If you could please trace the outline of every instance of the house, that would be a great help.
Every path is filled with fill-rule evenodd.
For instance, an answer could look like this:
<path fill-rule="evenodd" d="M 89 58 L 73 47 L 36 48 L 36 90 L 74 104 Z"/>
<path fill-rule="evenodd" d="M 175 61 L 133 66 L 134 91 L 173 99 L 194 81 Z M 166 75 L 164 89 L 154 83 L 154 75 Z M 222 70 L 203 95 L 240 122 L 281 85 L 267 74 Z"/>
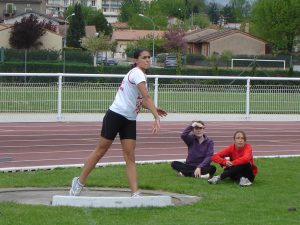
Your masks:
<path fill-rule="evenodd" d="M 127 44 L 131 42 L 137 41 L 140 39 L 148 37 L 152 37 L 154 33 L 154 37 L 156 38 L 160 38 L 164 35 L 165 31 L 151 30 L 114 30 L 112 36 L 112 40 L 116 41 L 117 43 L 117 45 L 115 57 L 118 58 L 125 58 L 126 56 L 125 51 L 127 47 Z"/>
<path fill-rule="evenodd" d="M 212 28 L 206 28 L 204 29 L 197 29 L 187 32 L 184 37 L 184 40 L 189 43 L 190 42 L 202 36 L 203 36 L 213 33 L 217 32 L 219 30 Z"/>
<path fill-rule="evenodd" d="M 217 30 L 214 32 L 207 32 L 201 30 L 192 34 L 187 34 L 186 38 L 188 45 L 188 52 L 191 54 L 201 54 L 205 56 L 209 56 L 213 54 L 213 53 L 222 54 L 223 51 L 227 50 L 231 52 L 235 55 L 264 55 L 270 53 L 269 43 L 255 36 L 245 32 L 235 29 L 225 29 L 223 30 Z"/>
<path fill-rule="evenodd" d="M 125 22 L 113 22 L 115 23 L 111 23 L 112 29 L 115 30 L 125 30 L 129 29 L 129 27 L 127 23 Z"/>
<path fill-rule="evenodd" d="M 0 48 L 10 48 L 9 41 L 10 34 L 11 30 L 11 27 L 7 25 L 1 24 L 0 25 Z"/>
<path fill-rule="evenodd" d="M 89 26 L 85 26 L 85 31 L 86 37 L 91 37 L 97 35 L 96 27 L 93 25 Z M 65 35 L 65 31 L 66 33 L 69 27 L 69 25 L 59 25 L 58 28 L 58 33 L 63 36 Z"/>
<path fill-rule="evenodd" d="M 58 51 L 62 50 L 63 42 L 63 36 L 56 33 L 52 31 L 46 30 L 46 32 L 40 39 L 40 40 L 42 44 L 39 48 L 40 49 L 54 50 Z M 9 41 L 11 30 L 13 26 L 1 25 L 0 26 L 0 48 L 11 48 Z"/>
<path fill-rule="evenodd" d="M 46 1 L 44 0 L 1 0 L 0 3 L 0 22 L 6 19 L 17 15 L 23 13 L 27 12 L 34 11 L 42 13 L 45 13 L 46 9 Z"/>
<path fill-rule="evenodd" d="M 59 27 L 58 25 L 58 32 L 54 32 L 52 31 L 46 30 L 46 32 L 40 39 L 42 45 L 39 49 L 49 49 L 54 50 L 61 51 L 63 47 L 63 43 L 65 35 L 64 34 L 64 25 L 60 25 Z M 11 29 L 14 25 L 10 25 L 0 24 L 0 49 L 1 47 L 8 48 L 12 48 L 9 44 L 9 40 Z M 95 26 L 87 26 L 85 27 L 86 37 L 90 37 L 95 36 L 96 32 L 96 30 Z M 68 26 L 65 27 L 68 28 Z"/>
<path fill-rule="evenodd" d="M 45 21 L 47 24 L 47 22 L 51 22 L 53 25 L 57 26 L 65 23 L 65 20 L 57 18 L 52 17 L 42 13 L 35 11 L 27 11 L 29 12 L 24 12 L 5 19 L 3 23 L 6 24 L 13 25 L 16 21 L 20 22 L 23 17 L 29 17 L 31 14 L 37 17 L 40 22 Z"/>

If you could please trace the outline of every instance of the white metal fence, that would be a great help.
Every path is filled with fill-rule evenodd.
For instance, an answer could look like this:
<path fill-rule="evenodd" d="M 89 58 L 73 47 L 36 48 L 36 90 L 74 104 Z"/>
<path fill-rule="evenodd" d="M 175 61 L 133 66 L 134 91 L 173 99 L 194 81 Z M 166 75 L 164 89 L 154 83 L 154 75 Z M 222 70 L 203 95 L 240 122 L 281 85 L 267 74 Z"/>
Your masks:
<path fill-rule="evenodd" d="M 180 76 L 158 75 L 148 75 L 149 90 L 154 99 L 155 104 L 165 109 L 172 115 L 174 120 L 192 119 L 196 117 L 217 120 L 231 119 L 240 120 L 246 120 L 258 118 L 270 120 L 300 120 L 300 78 L 255 77 L 217 76 Z M 54 77 L 56 82 L 0 82 L 0 121 L 25 121 L 26 116 L 30 116 L 32 121 L 52 121 L 79 120 L 74 118 L 80 116 L 81 120 L 92 119 L 94 115 L 96 120 L 100 120 L 99 114 L 104 114 L 114 98 L 120 82 L 91 82 L 90 79 L 99 78 L 120 79 L 125 75 L 97 74 L 26 74 L 20 73 L 8 74 L 0 73 L 0 77 L 22 77 L 26 76 L 28 81 L 30 77 Z M 81 81 L 73 82 L 64 82 L 63 80 L 70 77 L 85 78 Z M 212 80 L 228 80 L 228 84 L 208 84 Z M 257 81 L 266 81 L 265 83 L 280 81 L 280 84 L 255 84 Z M 174 78 L 177 82 L 167 82 Z M 160 80 L 164 79 L 163 84 Z"/>

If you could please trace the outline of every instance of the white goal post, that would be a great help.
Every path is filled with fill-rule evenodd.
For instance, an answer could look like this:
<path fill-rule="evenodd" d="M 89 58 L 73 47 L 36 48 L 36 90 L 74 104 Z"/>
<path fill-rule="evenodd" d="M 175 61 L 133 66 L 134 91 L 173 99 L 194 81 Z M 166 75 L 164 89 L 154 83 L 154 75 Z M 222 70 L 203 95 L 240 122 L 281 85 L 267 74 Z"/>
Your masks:
<path fill-rule="evenodd" d="M 284 60 L 273 60 L 257 59 L 240 59 L 234 58 L 232 59 L 231 60 L 231 69 L 233 69 L 234 63 L 234 61 L 247 61 L 256 62 L 254 61 L 260 62 L 264 62 L 262 61 L 269 62 L 279 62 L 283 63 L 283 68 L 285 71 L 286 67 L 286 61 Z"/>

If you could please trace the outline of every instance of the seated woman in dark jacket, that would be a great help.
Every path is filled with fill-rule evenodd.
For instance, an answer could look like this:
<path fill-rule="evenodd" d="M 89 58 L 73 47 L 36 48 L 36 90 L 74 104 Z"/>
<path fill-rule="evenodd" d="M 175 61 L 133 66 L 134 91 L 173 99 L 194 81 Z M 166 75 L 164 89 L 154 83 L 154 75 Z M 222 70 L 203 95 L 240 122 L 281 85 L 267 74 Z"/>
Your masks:
<path fill-rule="evenodd" d="M 216 170 L 216 166 L 210 165 L 211 161 L 211 157 L 214 152 L 214 142 L 206 136 L 204 132 L 205 126 L 204 122 L 200 121 L 195 121 L 190 125 L 182 132 L 181 137 L 182 139 L 188 147 L 188 154 L 185 163 L 177 161 L 172 161 L 171 166 L 174 170 L 178 171 L 178 175 L 185 176 L 200 178 L 206 178 L 212 177 Z"/>

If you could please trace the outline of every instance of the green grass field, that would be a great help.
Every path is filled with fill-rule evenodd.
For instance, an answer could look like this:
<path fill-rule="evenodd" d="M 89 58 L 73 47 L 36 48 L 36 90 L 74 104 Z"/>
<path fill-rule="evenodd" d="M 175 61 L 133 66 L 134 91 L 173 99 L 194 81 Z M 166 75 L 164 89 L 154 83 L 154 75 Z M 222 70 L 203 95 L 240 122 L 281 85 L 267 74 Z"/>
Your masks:
<path fill-rule="evenodd" d="M 158 105 L 171 113 L 195 113 L 199 112 L 206 113 L 240 113 L 242 114 L 246 112 L 246 93 L 235 91 L 216 90 L 208 91 L 173 89 L 175 90 L 159 91 L 158 96 Z M 5 113 L 13 112 L 34 113 L 53 113 L 57 112 L 57 102 L 58 96 L 56 86 L 48 87 L 1 87 L 0 94 L 0 112 Z M 116 92 L 116 87 L 78 87 L 68 86 L 63 89 L 62 96 L 62 113 L 94 113 L 105 112 L 113 100 Z M 256 114 L 262 113 L 271 114 L 298 114 L 300 111 L 300 93 L 250 93 L 250 114 Z"/>
<path fill-rule="evenodd" d="M 159 190 L 195 195 L 203 197 L 201 201 L 192 205 L 176 206 L 161 208 L 139 208 L 117 209 L 105 209 L 41 206 L 23 205 L 10 202 L 0 202 L 0 225 L 51 225 L 55 224 L 70 225 L 167 225 L 209 225 L 213 224 L 230 225 L 298 225 L 300 220 L 300 168 L 300 157 L 292 158 L 256 159 L 259 171 L 253 186 L 242 188 L 228 179 L 216 185 L 209 185 L 206 180 L 182 177 L 178 177 L 168 164 L 150 164 L 138 166 L 140 189 Z M 56 169 L 52 171 L 40 171 L 21 173 L 0 173 L 0 188 L 19 187 L 68 187 L 73 176 L 80 174 L 80 169 Z M 128 188 L 127 180 L 124 170 L 124 166 L 109 166 L 102 168 L 98 168 L 93 171 L 88 180 L 87 186 Z M 295 207 L 297 211 L 287 211 L 291 207 Z"/>

